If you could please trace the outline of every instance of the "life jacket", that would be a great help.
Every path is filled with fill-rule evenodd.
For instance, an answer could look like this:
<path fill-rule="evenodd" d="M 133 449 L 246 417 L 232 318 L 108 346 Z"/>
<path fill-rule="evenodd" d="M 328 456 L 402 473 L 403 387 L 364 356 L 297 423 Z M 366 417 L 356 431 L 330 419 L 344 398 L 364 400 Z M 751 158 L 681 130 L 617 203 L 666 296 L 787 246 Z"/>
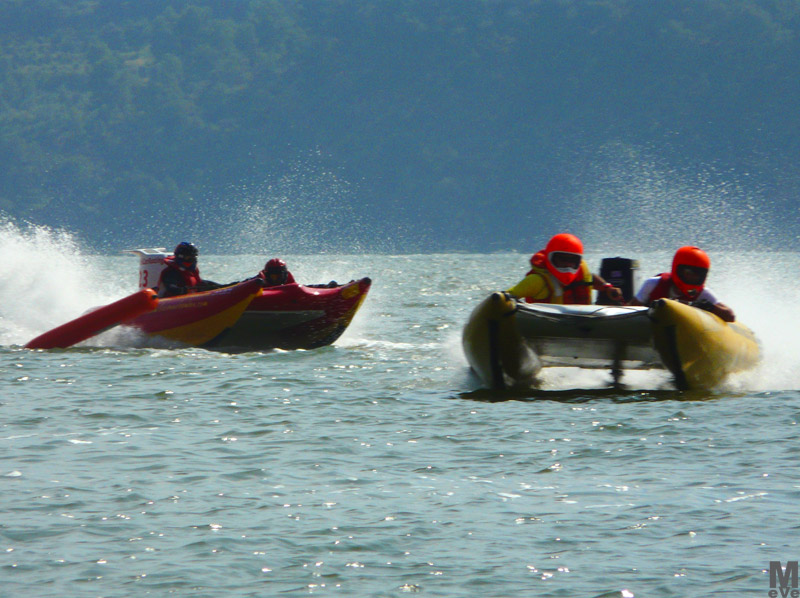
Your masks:
<path fill-rule="evenodd" d="M 648 304 L 663 298 L 670 298 L 670 291 L 673 287 L 677 293 L 680 300 L 690 302 L 692 301 L 692 299 L 683 295 L 677 287 L 672 282 L 672 274 L 668 272 L 659 274 L 660 280 L 652 290 L 648 299 Z"/>
<path fill-rule="evenodd" d="M 182 266 L 175 260 L 174 256 L 164 258 L 164 262 L 166 267 L 162 272 L 159 281 L 159 289 L 163 278 L 163 273 L 169 269 L 179 271 L 183 280 L 184 286 L 188 288 L 195 287 L 199 285 L 201 281 L 199 271 L 197 267 L 189 268 Z"/>
<path fill-rule="evenodd" d="M 591 291 L 593 283 L 593 277 L 586 262 L 582 260 L 579 273 L 575 280 L 567 286 L 563 286 L 554 278 L 545 265 L 545 254 L 543 250 L 533 255 L 530 260 L 532 268 L 527 274 L 539 274 L 546 283 L 548 290 L 548 296 L 542 300 L 529 297 L 524 298 L 527 303 L 575 304 L 591 304 Z"/>

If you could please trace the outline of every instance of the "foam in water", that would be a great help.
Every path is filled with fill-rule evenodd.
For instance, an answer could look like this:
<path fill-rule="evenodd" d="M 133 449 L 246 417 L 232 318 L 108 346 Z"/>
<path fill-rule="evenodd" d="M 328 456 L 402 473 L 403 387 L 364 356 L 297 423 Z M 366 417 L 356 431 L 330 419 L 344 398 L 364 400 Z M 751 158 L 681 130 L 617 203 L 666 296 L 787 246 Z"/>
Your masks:
<path fill-rule="evenodd" d="M 797 366 L 797 357 L 800 353 L 800 318 L 795 317 L 800 293 L 792 280 L 792 273 L 797 272 L 800 261 L 797 254 L 790 252 L 752 251 L 737 253 L 724 253 L 716 257 L 712 255 L 712 266 L 709 283 L 724 302 L 734 308 L 738 320 L 752 329 L 762 344 L 763 357 L 761 365 L 754 370 L 731 378 L 730 382 L 734 387 L 749 390 L 784 390 L 800 388 L 800 371 Z"/>
<path fill-rule="evenodd" d="M 0 224 L 0 292 L 3 298 L 0 313 L 0 345 L 21 345 L 36 336 L 83 313 L 89 308 L 108 303 L 129 294 L 135 287 L 135 260 L 131 260 L 131 269 L 121 273 L 111 266 L 104 267 L 102 257 L 87 254 L 75 237 L 67 232 L 6 221 Z M 798 255 L 791 252 L 754 251 L 742 252 L 708 250 L 713 263 L 708 283 L 723 301 L 733 307 L 740 321 L 752 328 L 763 344 L 764 362 L 756 370 L 732 377 L 725 388 L 736 391 L 800 389 L 800 372 L 796 365 L 796 355 L 800 353 L 800 319 L 795 317 L 798 291 L 791 275 L 798 268 Z M 391 293 L 381 293 L 378 285 L 363 307 L 364 312 L 343 340 L 347 345 L 386 341 L 389 352 L 394 339 L 379 338 L 376 326 L 367 324 L 369 317 L 395 308 L 391 304 L 397 298 Z M 611 376 L 605 371 L 583 371 L 571 368 L 567 371 L 549 371 L 542 377 L 545 388 L 590 388 L 607 386 Z M 642 278 L 669 268 L 672 254 L 671 243 L 662 249 L 644 253 L 621 251 L 623 255 L 639 259 Z M 461 372 L 466 369 L 460 345 L 460 328 L 449 327 L 441 340 L 451 370 Z M 629 372 L 623 380 L 629 388 L 658 389 L 666 385 L 664 372 Z M 118 329 L 90 341 L 93 346 L 140 347 L 142 339 Z M 329 275 L 339 277 L 348 267 L 358 269 L 352 259 L 344 263 L 328 263 L 309 270 L 306 275 L 323 280 Z M 483 259 L 474 262 L 461 258 L 462 266 L 475 272 L 464 272 L 463 279 L 468 280 L 483 274 Z M 600 252 L 586 255 L 592 267 L 599 266 Z M 525 255 L 518 260 L 524 268 Z M 384 258 L 376 258 L 375 265 L 380 264 Z"/>
<path fill-rule="evenodd" d="M 68 232 L 34 225 L 20 225 L 6 220 L 0 223 L 0 313 L 0 345 L 23 344 L 42 333 L 80 315 L 88 309 L 118 299 L 123 295 L 97 266 L 96 261 L 87 257 L 76 238 Z"/>
<path fill-rule="evenodd" d="M 748 173 L 720 172 L 711 165 L 703 165 L 692 171 L 679 171 L 660 161 L 655 153 L 644 148 L 611 142 L 588 161 L 579 183 L 581 189 L 575 212 L 580 214 L 585 229 L 580 231 L 588 251 L 601 250 L 607 255 L 619 255 L 639 259 L 642 279 L 670 269 L 674 250 L 683 245 L 698 245 L 708 252 L 713 262 L 707 283 L 722 301 L 733 308 L 739 321 L 749 326 L 763 343 L 764 362 L 756 371 L 732 377 L 731 382 L 746 385 L 748 389 L 794 389 L 800 387 L 800 372 L 793 373 L 800 343 L 800 320 L 793 315 L 799 294 L 791 275 L 799 270 L 796 252 L 777 252 L 776 247 L 790 246 L 798 238 L 794 223 L 782 223 L 778 214 L 771 213 L 771 199 L 751 183 Z"/>

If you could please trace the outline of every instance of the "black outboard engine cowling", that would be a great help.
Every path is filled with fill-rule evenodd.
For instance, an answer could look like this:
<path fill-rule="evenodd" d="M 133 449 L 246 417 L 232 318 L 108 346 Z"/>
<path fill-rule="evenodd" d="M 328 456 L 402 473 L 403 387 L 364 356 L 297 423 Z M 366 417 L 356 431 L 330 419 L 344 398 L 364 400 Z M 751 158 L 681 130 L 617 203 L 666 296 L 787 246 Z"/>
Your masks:
<path fill-rule="evenodd" d="M 620 257 L 614 257 L 612 258 L 603 258 L 601 262 L 600 271 L 600 276 L 606 281 L 619 288 L 622 292 L 625 303 L 630 300 L 638 289 L 638 273 L 639 265 L 637 260 Z M 599 305 L 609 305 L 613 304 L 605 293 L 598 293 L 596 303 Z"/>

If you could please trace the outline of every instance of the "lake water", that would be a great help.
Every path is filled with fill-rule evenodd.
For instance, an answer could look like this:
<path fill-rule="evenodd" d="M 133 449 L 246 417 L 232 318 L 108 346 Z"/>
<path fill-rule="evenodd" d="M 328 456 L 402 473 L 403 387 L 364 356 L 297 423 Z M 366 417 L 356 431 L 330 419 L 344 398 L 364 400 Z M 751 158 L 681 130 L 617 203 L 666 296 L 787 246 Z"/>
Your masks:
<path fill-rule="evenodd" d="M 209 596 L 514 596 L 625 598 L 768 595 L 770 562 L 800 559 L 798 534 L 800 381 L 796 285 L 784 273 L 797 271 L 798 255 L 771 256 L 772 275 L 765 281 L 760 255 L 715 254 L 709 283 L 764 342 L 764 365 L 710 392 L 678 393 L 660 371 L 630 374 L 625 390 L 610 390 L 608 372 L 565 369 L 547 372 L 542 389 L 523 396 L 480 391 L 461 352 L 460 331 L 470 311 L 489 291 L 510 286 L 526 272 L 527 255 L 284 256 L 298 280 L 307 284 L 371 276 L 375 285 L 350 329 L 335 345 L 312 351 L 227 354 L 195 349 L 150 346 L 113 331 L 71 350 L 38 352 L 20 348 L 32 337 L 90 308 L 134 291 L 138 275 L 135 257 L 84 255 L 65 240 L 6 235 L 0 241 L 2 296 L 0 364 L 0 595 L 48 597 Z M 267 256 L 201 256 L 202 274 L 219 282 L 255 274 Z M 656 273 L 668 265 L 670 251 L 640 256 L 643 274 Z"/>

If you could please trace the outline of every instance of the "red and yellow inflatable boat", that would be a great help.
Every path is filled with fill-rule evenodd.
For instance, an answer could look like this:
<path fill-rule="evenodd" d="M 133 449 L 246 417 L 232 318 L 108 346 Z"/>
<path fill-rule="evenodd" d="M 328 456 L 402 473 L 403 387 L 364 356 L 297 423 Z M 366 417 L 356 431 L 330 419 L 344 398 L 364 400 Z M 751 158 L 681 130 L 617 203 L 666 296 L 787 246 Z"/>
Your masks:
<path fill-rule="evenodd" d="M 143 249 L 129 251 L 140 256 L 140 290 L 118 301 L 92 310 L 29 341 L 25 347 L 33 349 L 67 348 L 117 325 L 135 328 L 149 336 L 165 338 L 182 344 L 229 351 L 257 351 L 273 349 L 311 349 L 334 343 L 347 328 L 366 297 L 371 285 L 369 277 L 340 285 L 306 286 L 295 283 L 263 289 L 261 280 L 254 278 L 213 290 L 159 299 L 150 287 L 158 278 L 166 255 L 161 249 Z"/>
<path fill-rule="evenodd" d="M 331 344 L 345 331 L 366 297 L 371 285 L 369 277 L 340 285 L 315 287 L 293 283 L 276 287 L 262 288 L 257 280 L 248 280 L 230 287 L 172 298 L 160 299 L 157 309 L 125 323 L 136 326 L 147 333 L 206 348 L 234 351 L 256 351 L 274 349 L 311 349 Z M 135 249 L 127 252 L 140 256 L 140 288 L 158 280 L 166 254 L 163 249 Z M 221 309 L 225 296 L 229 298 L 236 293 L 242 293 L 238 300 Z M 191 319 L 192 315 L 199 316 L 202 311 L 203 315 L 192 322 L 174 319 L 179 316 Z"/>

